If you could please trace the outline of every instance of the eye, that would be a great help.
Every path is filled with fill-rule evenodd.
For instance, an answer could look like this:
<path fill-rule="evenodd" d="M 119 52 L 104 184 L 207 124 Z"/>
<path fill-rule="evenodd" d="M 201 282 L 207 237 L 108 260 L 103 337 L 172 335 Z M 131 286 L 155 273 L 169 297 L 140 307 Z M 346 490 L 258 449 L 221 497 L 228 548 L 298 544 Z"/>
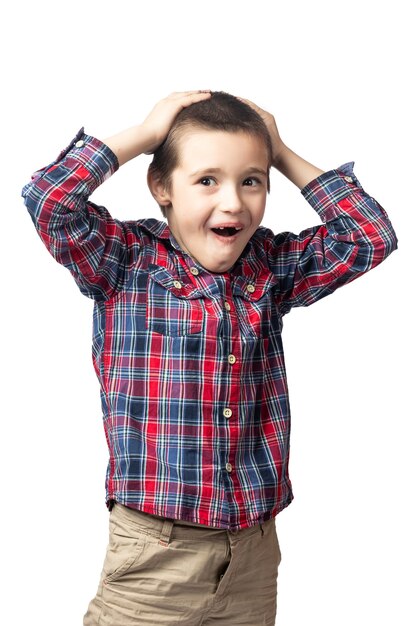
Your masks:
<path fill-rule="evenodd" d="M 199 180 L 199 182 L 205 186 L 211 186 L 210 183 L 211 182 L 215 182 L 213 178 L 211 177 L 205 177 Z"/>
<path fill-rule="evenodd" d="M 250 177 L 246 179 L 245 178 L 244 185 L 249 186 L 256 186 L 262 184 L 260 179 L 256 177 Z M 249 180 L 249 184 L 247 184 L 248 182 Z"/>

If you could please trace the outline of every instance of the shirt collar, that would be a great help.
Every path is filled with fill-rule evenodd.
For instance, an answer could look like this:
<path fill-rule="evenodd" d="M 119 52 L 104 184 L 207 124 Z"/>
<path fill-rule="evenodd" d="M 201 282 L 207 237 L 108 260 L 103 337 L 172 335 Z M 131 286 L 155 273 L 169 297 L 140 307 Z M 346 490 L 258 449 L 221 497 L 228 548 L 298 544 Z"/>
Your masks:
<path fill-rule="evenodd" d="M 171 233 L 169 227 L 167 223 L 153 218 L 146 219 L 138 220 L 138 225 L 146 230 L 159 239 L 170 239 Z"/>
<path fill-rule="evenodd" d="M 148 218 L 138 221 L 139 225 L 157 238 L 160 239 L 168 240 L 173 248 L 182 254 L 189 267 L 197 267 L 202 272 L 212 273 L 188 255 L 179 245 L 166 222 L 154 219 L 155 218 Z M 232 274 L 237 273 L 242 273 L 242 268 L 252 257 L 253 244 L 252 240 L 256 233 L 247 244 L 235 264 L 232 270 L 228 273 Z"/>

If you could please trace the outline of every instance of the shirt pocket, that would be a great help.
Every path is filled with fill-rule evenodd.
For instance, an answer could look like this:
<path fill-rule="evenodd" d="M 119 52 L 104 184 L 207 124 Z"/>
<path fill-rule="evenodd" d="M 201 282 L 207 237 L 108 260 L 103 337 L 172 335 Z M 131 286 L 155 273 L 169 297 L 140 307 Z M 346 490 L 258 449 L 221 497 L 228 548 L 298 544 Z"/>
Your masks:
<path fill-rule="evenodd" d="M 150 265 L 147 286 L 146 313 L 146 328 L 150 331 L 169 336 L 182 336 L 201 333 L 203 329 L 204 319 L 204 311 L 203 294 L 192 284 L 186 283 L 165 268 Z"/>

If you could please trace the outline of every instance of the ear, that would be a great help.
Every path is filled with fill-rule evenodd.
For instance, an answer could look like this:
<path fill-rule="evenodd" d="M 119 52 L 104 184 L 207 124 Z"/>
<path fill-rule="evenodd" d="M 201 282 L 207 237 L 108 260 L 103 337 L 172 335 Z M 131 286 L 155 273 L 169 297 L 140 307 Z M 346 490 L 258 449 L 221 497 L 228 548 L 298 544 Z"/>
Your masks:
<path fill-rule="evenodd" d="M 148 169 L 147 180 L 148 186 L 152 195 L 156 201 L 160 206 L 167 206 L 167 207 L 171 205 L 171 198 L 169 193 L 166 188 L 155 174 Z"/>

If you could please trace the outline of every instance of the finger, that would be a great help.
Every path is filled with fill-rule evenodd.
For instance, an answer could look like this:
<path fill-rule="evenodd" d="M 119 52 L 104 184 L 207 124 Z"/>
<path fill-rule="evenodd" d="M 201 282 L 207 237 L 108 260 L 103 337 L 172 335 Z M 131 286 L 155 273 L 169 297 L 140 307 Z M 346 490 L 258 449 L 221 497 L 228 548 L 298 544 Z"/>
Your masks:
<path fill-rule="evenodd" d="M 190 92 L 180 98 L 180 103 L 183 108 L 185 108 L 190 105 L 194 103 L 200 102 L 200 101 L 209 99 L 211 96 L 211 91 L 207 90 L 198 90 L 200 91 Z"/>
<path fill-rule="evenodd" d="M 178 99 L 185 97 L 189 97 L 194 95 L 210 93 L 211 95 L 211 90 L 193 90 L 189 91 L 179 92 L 174 92 L 168 97 L 174 97 Z"/>
<path fill-rule="evenodd" d="M 239 100 L 245 103 L 255 109 L 259 109 L 259 108 L 256 104 L 251 101 L 247 99 L 242 97 L 236 96 Z"/>
<path fill-rule="evenodd" d="M 211 92 L 208 90 L 204 90 L 206 91 L 200 91 L 196 93 L 193 93 L 187 96 L 190 99 L 194 101 L 195 100 L 199 100 L 203 98 L 211 97 Z"/>

